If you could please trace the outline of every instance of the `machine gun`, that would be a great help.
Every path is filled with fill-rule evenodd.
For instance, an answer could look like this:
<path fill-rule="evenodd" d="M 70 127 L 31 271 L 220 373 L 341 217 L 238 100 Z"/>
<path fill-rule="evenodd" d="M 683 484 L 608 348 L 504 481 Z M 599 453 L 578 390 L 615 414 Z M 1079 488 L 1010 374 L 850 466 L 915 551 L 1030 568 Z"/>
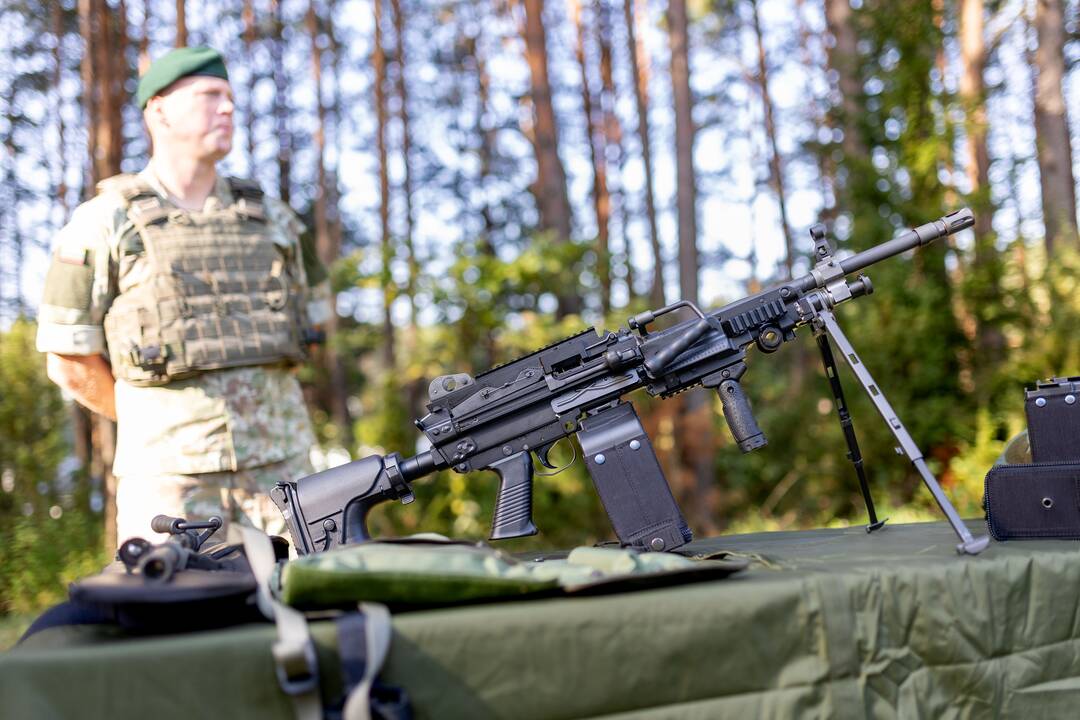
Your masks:
<path fill-rule="evenodd" d="M 832 351 L 831 338 L 896 438 L 899 452 L 910 460 L 959 538 L 958 553 L 978 554 L 988 543 L 987 537 L 973 537 L 928 468 L 923 456 L 838 324 L 832 310 L 838 304 L 873 292 L 869 278 L 861 275 L 850 281 L 848 276 L 878 262 L 974 225 L 973 213 L 966 208 L 900 234 L 892 240 L 841 260 L 835 257 L 821 225 L 811 228 L 815 264 L 811 272 L 705 314 L 691 302 L 682 301 L 634 316 L 618 331 L 599 334 L 592 328 L 479 375 L 457 374 L 438 377 L 429 385 L 428 415 L 414 422 L 432 444 L 430 449 L 407 459 L 398 454 L 371 456 L 292 482 L 279 482 L 270 495 L 286 519 L 298 553 L 305 554 L 367 539 L 366 516 L 371 507 L 387 500 L 413 501 L 409 482 L 445 467 L 460 472 L 495 470 L 500 480 L 491 534 L 492 541 L 536 534 L 532 513 L 533 453 L 543 466 L 554 469 L 548 455 L 555 442 L 576 434 L 594 484 L 621 544 L 645 550 L 672 550 L 693 539 L 632 405 L 622 398 L 637 389 L 665 398 L 698 385 L 717 390 L 731 433 L 743 453 L 767 444 L 740 384 L 750 347 L 770 354 L 795 337 L 796 327 L 809 326 L 817 340 L 870 519 L 868 532 L 883 526 L 877 519 Z M 653 321 L 682 307 L 696 316 L 655 333 L 648 330 Z"/>

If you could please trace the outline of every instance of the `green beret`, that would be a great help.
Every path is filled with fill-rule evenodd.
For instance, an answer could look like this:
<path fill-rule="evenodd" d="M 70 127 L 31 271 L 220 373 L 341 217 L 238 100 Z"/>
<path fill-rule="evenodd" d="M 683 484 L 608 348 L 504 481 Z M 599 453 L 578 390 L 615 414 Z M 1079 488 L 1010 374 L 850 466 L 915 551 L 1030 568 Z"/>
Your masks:
<path fill-rule="evenodd" d="M 146 72 L 139 80 L 136 96 L 140 109 L 144 109 L 150 98 L 156 95 L 181 78 L 197 75 L 210 76 L 228 80 L 228 76 L 221 53 L 211 48 L 205 47 L 185 47 L 175 49 L 153 62 Z"/>

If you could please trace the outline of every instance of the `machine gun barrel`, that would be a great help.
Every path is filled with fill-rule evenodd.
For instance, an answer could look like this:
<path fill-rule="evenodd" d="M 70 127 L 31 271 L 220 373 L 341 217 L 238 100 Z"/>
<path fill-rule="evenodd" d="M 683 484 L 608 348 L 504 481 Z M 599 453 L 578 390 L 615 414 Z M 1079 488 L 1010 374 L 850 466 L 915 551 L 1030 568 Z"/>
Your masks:
<path fill-rule="evenodd" d="M 955 233 L 974 225 L 974 216 L 970 209 L 964 208 L 931 222 L 905 231 L 897 237 L 840 261 L 839 265 L 844 275 L 849 275 L 884 260 L 912 249 L 926 245 L 938 239 Z M 821 285 L 820 278 L 811 273 L 790 283 L 800 291 L 805 292 Z"/>

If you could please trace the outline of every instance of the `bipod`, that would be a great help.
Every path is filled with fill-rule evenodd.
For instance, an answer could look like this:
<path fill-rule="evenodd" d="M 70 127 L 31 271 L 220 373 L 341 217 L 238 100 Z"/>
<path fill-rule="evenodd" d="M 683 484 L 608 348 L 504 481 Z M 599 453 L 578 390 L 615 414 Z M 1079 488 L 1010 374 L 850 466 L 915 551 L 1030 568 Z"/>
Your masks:
<path fill-rule="evenodd" d="M 956 546 L 958 553 L 976 555 L 990 544 L 987 536 L 974 537 L 964 524 L 954 507 L 927 466 L 922 454 L 889 402 L 864 365 L 823 298 L 808 298 L 807 306 L 815 316 L 814 330 L 823 331 L 837 345 L 842 356 L 868 395 L 899 444 L 897 452 L 907 456 L 929 490 L 961 542 Z"/>
<path fill-rule="evenodd" d="M 845 401 L 843 390 L 828 335 L 820 329 L 815 335 L 822 359 L 823 366 L 830 385 L 841 428 L 848 447 L 847 458 L 852 462 L 868 514 L 869 523 L 866 527 L 867 534 L 884 526 L 886 519 L 878 520 L 867 478 L 865 473 L 863 460 L 854 430 L 852 420 Z"/>

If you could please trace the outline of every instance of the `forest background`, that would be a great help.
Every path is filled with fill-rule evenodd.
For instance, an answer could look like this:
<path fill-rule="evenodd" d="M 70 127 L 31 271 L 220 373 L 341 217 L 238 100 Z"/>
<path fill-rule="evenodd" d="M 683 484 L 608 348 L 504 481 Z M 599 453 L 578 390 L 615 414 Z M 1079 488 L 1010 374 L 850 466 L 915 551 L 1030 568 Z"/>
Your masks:
<path fill-rule="evenodd" d="M 1080 373 L 1080 271 L 1074 146 L 1080 130 L 1080 2 L 1069 0 L 248 0 L 235 3 L 175 0 L 3 0 L 0 24 L 0 647 L 39 609 L 63 596 L 66 581 L 99 568 L 115 545 L 110 461 L 116 428 L 60 397 L 34 348 L 34 316 L 53 235 L 101 178 L 142 168 L 149 148 L 132 97 L 140 68 L 172 46 L 208 44 L 225 53 L 237 102 L 236 142 L 223 171 L 256 179 L 302 214 L 337 295 L 328 343 L 300 373 L 321 440 L 313 456 L 323 466 L 377 452 L 415 453 L 429 379 L 449 372 L 478 372 L 593 325 L 614 330 L 633 313 L 682 298 L 715 307 L 809 268 L 809 225 L 824 221 L 843 252 L 855 252 L 966 204 L 977 213 L 974 230 L 870 269 L 876 293 L 842 308 L 840 320 L 964 516 L 981 516 L 982 478 L 1009 437 L 1023 427 L 1023 387 L 1038 378 Z M 714 395 L 696 390 L 668 400 L 636 400 L 683 511 L 698 534 L 862 523 L 864 512 L 816 350 L 803 336 L 772 356 L 753 355 L 744 384 L 770 445 L 746 457 L 733 446 Z M 416 483 L 417 503 L 378 509 L 372 521 L 377 534 L 435 531 L 482 540 L 495 502 L 494 476 L 444 474 Z M 845 375 L 852 412 L 880 511 L 892 521 L 938 519 L 930 498 L 853 380 Z M 560 475 L 537 478 L 535 516 L 542 535 L 506 547 L 567 546 L 606 540 L 612 533 L 581 463 Z"/>

